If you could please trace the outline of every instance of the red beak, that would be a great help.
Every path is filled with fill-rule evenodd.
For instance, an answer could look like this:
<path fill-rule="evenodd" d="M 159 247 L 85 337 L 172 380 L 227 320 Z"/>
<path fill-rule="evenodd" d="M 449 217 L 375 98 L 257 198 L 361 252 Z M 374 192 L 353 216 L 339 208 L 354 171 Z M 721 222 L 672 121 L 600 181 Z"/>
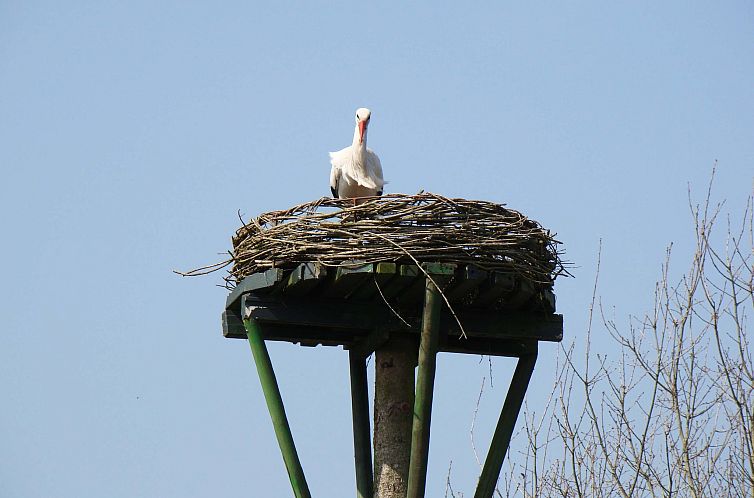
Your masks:
<path fill-rule="evenodd" d="M 360 143 L 363 143 L 363 140 L 367 125 L 367 121 L 359 121 L 358 124 L 360 136 L 360 140 L 359 138 Z"/>

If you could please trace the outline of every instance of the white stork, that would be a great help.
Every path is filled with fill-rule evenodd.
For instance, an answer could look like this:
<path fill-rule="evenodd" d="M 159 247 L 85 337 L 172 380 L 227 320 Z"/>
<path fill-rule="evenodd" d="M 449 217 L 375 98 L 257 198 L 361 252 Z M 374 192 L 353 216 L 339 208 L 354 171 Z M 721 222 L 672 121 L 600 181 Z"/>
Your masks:
<path fill-rule="evenodd" d="M 369 109 L 359 108 L 356 112 L 356 125 L 352 145 L 336 152 L 330 152 L 331 171 L 330 178 L 330 186 L 333 197 L 338 198 L 352 198 L 382 195 L 384 182 L 381 164 L 377 155 L 366 146 L 367 140 L 367 130 L 371 113 Z"/>

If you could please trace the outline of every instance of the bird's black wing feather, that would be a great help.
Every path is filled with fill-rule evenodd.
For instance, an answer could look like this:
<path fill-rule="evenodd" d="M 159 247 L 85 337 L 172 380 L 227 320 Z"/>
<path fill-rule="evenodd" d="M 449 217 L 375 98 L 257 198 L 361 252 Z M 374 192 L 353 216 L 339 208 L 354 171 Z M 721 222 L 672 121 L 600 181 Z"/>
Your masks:
<path fill-rule="evenodd" d="M 330 187 L 332 194 L 333 198 L 339 198 L 338 194 L 337 193 L 337 183 L 336 186 L 332 187 L 332 186 Z"/>

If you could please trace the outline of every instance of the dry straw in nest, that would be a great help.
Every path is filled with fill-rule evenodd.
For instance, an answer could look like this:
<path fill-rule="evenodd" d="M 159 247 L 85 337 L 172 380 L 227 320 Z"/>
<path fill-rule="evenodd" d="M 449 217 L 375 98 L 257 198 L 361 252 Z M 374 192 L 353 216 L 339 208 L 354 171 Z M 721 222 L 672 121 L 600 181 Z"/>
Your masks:
<path fill-rule="evenodd" d="M 492 202 L 448 198 L 424 192 L 414 195 L 394 194 L 362 199 L 357 206 L 352 199 L 323 199 L 299 205 L 287 210 L 265 213 L 239 228 L 233 238 L 233 250 L 228 261 L 186 273 L 192 275 L 211 272 L 233 263 L 226 281 L 230 288 L 247 276 L 273 267 L 284 268 L 307 262 L 318 262 L 332 267 L 357 262 L 448 262 L 474 265 L 483 269 L 514 273 L 540 285 L 550 285 L 558 275 L 566 273 L 558 248 L 560 243 L 542 226 L 518 212 Z"/>

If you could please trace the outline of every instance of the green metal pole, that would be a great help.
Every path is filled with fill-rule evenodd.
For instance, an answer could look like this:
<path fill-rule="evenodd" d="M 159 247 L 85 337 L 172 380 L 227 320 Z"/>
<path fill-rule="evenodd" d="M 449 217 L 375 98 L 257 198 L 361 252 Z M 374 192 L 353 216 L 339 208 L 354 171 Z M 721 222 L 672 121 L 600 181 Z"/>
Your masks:
<path fill-rule="evenodd" d="M 373 498 L 373 487 L 372 454 L 371 450 L 367 370 L 365 357 L 349 350 L 352 411 L 355 467 L 357 492 L 357 498 Z"/>
<path fill-rule="evenodd" d="M 426 278 L 425 295 L 418 363 L 417 385 L 415 399 L 409 472 L 407 498 L 423 498 L 425 492 L 429 447 L 431 415 L 439 336 L 439 328 L 441 305 L 441 300 L 438 289 L 430 280 Z"/>
<path fill-rule="evenodd" d="M 268 409 L 271 417 L 278 442 L 294 493 L 296 498 L 311 498 L 311 496 L 295 446 L 270 358 L 259 326 L 254 319 L 245 319 L 244 323 Z"/>
<path fill-rule="evenodd" d="M 536 349 L 533 354 L 520 357 L 512 378 L 511 383 L 492 440 L 475 493 L 473 498 L 492 498 L 515 425 L 537 358 Z"/>

